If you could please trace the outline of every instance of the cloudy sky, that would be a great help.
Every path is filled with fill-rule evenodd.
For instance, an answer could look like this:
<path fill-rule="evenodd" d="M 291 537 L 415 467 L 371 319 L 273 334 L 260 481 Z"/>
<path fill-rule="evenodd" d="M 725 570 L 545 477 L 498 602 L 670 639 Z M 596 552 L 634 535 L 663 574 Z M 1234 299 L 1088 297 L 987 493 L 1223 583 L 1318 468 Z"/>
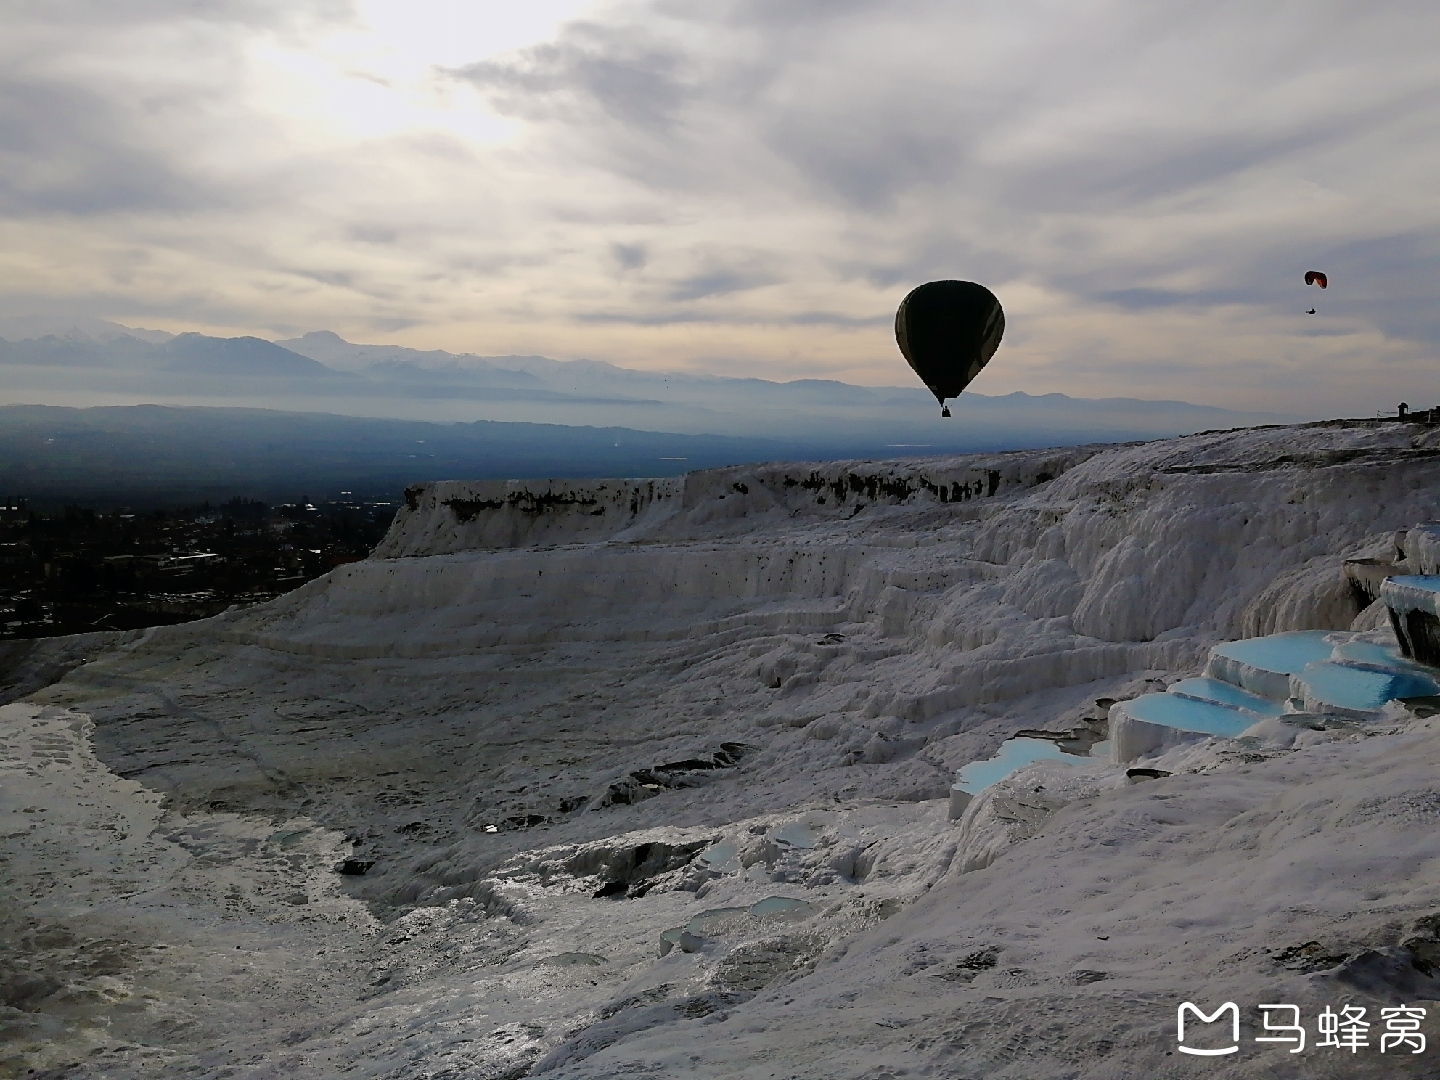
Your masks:
<path fill-rule="evenodd" d="M 974 390 L 1150 397 L 1318 414 L 1440 402 L 1440 62 L 1440 7 L 1430 2 L 1082 0 L 524 0 L 0 0 L 0 314 L 79 313 L 167 329 L 281 337 L 324 327 L 356 340 L 479 352 L 601 358 L 632 367 L 904 385 L 915 382 L 893 346 L 892 312 L 909 287 L 931 278 L 964 277 L 990 284 L 1007 308 L 1007 341 Z M 1327 293 L 1302 285 L 1311 267 L 1331 274 Z"/>

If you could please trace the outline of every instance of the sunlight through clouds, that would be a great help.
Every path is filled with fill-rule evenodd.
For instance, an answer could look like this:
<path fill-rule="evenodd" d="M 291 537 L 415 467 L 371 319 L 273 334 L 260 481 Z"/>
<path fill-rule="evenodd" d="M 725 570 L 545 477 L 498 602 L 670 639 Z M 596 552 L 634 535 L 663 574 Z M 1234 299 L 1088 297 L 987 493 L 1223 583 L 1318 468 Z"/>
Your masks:
<path fill-rule="evenodd" d="M 500 55 L 549 39 L 567 21 L 594 5 L 583 0 L 538 0 L 521 4 L 502 2 L 455 3 L 451 0 L 363 0 L 346 23 L 307 41 L 278 35 L 256 38 L 248 46 L 247 102 L 255 111 L 279 117 L 322 145 L 336 145 L 421 131 L 441 131 L 480 146 L 515 135 L 519 125 L 500 117 L 483 99 L 444 74 L 447 67 Z"/>
<path fill-rule="evenodd" d="M 1059 391 L 1089 398 L 1134 392 L 1228 406 L 1336 411 L 1423 395 L 1440 341 L 1433 267 L 1440 254 L 1440 207 L 1431 194 L 1440 159 L 1440 72 L 1432 58 L 1440 11 L 1404 0 L 1357 8 L 1330 0 L 1268 6 L 1105 0 L 954 4 L 917 0 L 474 3 L 374 0 L 147 0 L 124 3 L 0 4 L 0 314 L 71 311 L 182 329 L 284 337 L 323 327 L 355 339 L 464 351 L 598 358 L 633 367 L 909 385 L 888 326 L 901 295 L 924 279 L 961 276 L 990 284 L 1012 315 L 1003 351 L 974 385 L 979 393 Z M 1312 319 L 1300 274 L 1324 267 L 1335 283 Z"/>

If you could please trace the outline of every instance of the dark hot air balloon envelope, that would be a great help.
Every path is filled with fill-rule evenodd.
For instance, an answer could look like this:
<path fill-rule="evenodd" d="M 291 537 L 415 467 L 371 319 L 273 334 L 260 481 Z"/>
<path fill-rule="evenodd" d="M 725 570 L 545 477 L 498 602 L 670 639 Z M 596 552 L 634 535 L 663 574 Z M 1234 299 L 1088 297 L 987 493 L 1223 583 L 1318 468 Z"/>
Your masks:
<path fill-rule="evenodd" d="M 944 405 L 946 398 L 957 397 L 988 363 L 1000 344 L 1005 324 L 1003 311 L 997 298 L 984 286 L 968 281 L 944 280 L 926 283 L 912 290 L 901 303 L 896 315 L 896 340 L 904 359 L 941 403 L 943 415 L 950 415 Z"/>
<path fill-rule="evenodd" d="M 1328 279 L 1325 273 L 1317 271 L 1307 271 L 1305 275 L 1305 285 L 1317 285 L 1322 289 L 1328 288 Z"/>

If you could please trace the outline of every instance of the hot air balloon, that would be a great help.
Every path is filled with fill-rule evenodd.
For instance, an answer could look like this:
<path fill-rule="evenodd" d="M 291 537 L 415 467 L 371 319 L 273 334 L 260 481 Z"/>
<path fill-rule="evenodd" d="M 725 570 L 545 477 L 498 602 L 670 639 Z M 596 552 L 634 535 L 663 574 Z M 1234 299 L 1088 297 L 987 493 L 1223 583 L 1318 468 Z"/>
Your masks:
<path fill-rule="evenodd" d="M 1323 290 L 1328 288 L 1328 279 L 1326 273 L 1311 270 L 1306 272 L 1305 277 L 1305 283 L 1307 286 L 1312 285 L 1317 285 Z"/>
<path fill-rule="evenodd" d="M 897 343 L 906 361 L 941 403 L 943 417 L 951 414 L 944 400 L 958 396 L 986 365 L 999 346 L 1004 330 L 1004 314 L 998 299 L 986 287 L 970 281 L 942 280 L 919 285 L 904 298 L 897 311 L 895 328 Z"/>

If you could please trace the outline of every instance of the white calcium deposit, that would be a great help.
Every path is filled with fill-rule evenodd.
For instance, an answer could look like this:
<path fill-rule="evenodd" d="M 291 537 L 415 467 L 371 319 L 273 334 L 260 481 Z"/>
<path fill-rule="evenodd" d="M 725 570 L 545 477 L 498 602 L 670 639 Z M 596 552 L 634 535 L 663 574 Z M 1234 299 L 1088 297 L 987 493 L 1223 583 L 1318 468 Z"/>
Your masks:
<path fill-rule="evenodd" d="M 76 645 L 37 643 L 0 722 L 0 1077 L 209 1078 L 871 1078 L 1415 1077 L 1440 1075 L 1440 1045 L 1418 1056 L 1379 1051 L 1380 1009 L 1403 1003 L 1429 1010 L 1421 1030 L 1440 1040 L 1440 941 L 1440 717 L 1391 704 L 1376 721 L 1269 719 L 1244 739 L 1192 739 L 1139 762 L 1158 778 L 1141 781 L 1106 760 L 1034 764 L 987 788 L 953 821 L 947 796 L 955 772 L 1023 729 L 1063 731 L 1096 714 L 1096 699 L 1127 699 L 1197 675 L 1214 643 L 1282 631 L 1380 628 L 1342 572 L 1343 559 L 1391 559 L 1395 532 L 1440 517 L 1440 438 L 1418 425 L 1341 423 L 1208 434 L 1146 444 L 927 460 L 745 466 L 660 481 L 438 483 L 415 488 L 377 553 L 268 604 L 185 625 Z M 1257 1044 L 1260 1002 L 1294 1003 L 1314 1040 L 1323 1007 L 1366 1007 L 1371 1045 L 1356 1052 Z M 1219 1061 L 1176 1053 L 1176 1009 L 1237 1002 L 1244 1018 L 1240 1051 Z"/>

